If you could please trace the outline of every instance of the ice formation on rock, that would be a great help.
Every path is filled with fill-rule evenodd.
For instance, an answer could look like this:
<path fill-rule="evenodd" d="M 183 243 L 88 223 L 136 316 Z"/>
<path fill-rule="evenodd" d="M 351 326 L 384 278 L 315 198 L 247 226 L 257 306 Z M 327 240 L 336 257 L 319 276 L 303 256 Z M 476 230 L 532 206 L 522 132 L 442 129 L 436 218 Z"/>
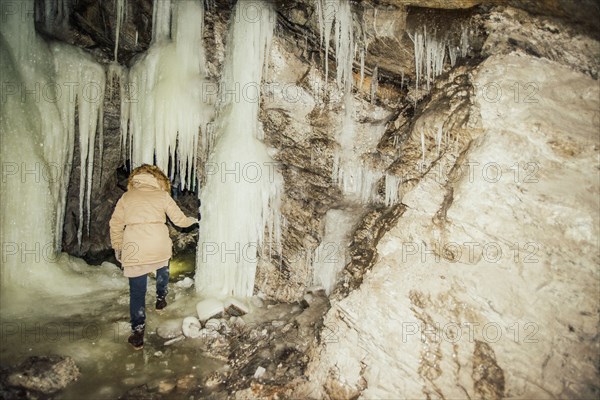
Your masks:
<path fill-rule="evenodd" d="M 117 56 L 119 45 L 120 33 L 123 21 L 126 15 L 126 0 L 115 0 L 115 13 L 117 17 L 115 33 L 114 59 L 116 63 L 117 60 Z"/>
<path fill-rule="evenodd" d="M 325 227 L 323 239 L 315 251 L 313 257 L 313 271 L 312 284 L 323 288 L 327 294 L 330 294 L 336 283 L 338 274 L 347 263 L 348 254 L 347 250 L 348 244 L 348 236 L 351 229 L 356 222 L 358 218 L 356 214 L 353 210 L 346 210 L 330 209 L 326 214 L 324 223 Z"/>
<path fill-rule="evenodd" d="M 6 13 L 0 27 L 1 39 L 1 69 L 3 76 L 3 95 L 1 149 L 3 169 L 1 212 L 4 217 L 1 229 L 3 250 L 2 271 L 2 295 L 7 296 L 7 289 L 16 285 L 60 291 L 67 287 L 69 293 L 75 294 L 90 289 L 89 285 L 74 285 L 73 277 L 64 273 L 71 263 L 66 255 L 59 255 L 65 209 L 66 193 L 72 166 L 76 132 L 79 136 L 80 162 L 79 170 L 80 186 L 78 239 L 81 243 L 84 226 L 89 230 L 90 218 L 90 197 L 92 184 L 96 137 L 102 142 L 102 126 L 105 79 L 105 70 L 83 51 L 68 45 L 56 43 L 49 45 L 35 33 L 33 18 L 23 18 L 23 12 Z M 53 18 L 65 8 L 63 3 L 44 9 L 46 20 Z M 34 1 L 21 2 L 23 9 L 32 10 L 27 15 L 33 16 Z"/>
<path fill-rule="evenodd" d="M 197 254 L 196 289 L 202 294 L 220 297 L 231 296 L 248 297 L 253 295 L 255 274 L 258 260 L 257 253 L 269 257 L 273 251 L 280 252 L 281 234 L 281 217 L 279 211 L 280 195 L 282 191 L 282 179 L 263 142 L 259 140 L 263 134 L 258 118 L 262 79 L 268 62 L 270 45 L 276 19 L 272 4 L 266 1 L 238 1 L 233 12 L 228 41 L 228 47 L 219 93 L 219 112 L 215 124 L 214 145 L 206 167 L 206 182 L 202 190 L 202 221 L 200 225 L 200 239 Z"/>
<path fill-rule="evenodd" d="M 443 73 L 447 47 L 450 60 L 450 66 L 455 66 L 456 62 L 459 57 L 464 58 L 468 54 L 469 46 L 469 29 L 468 25 L 461 26 L 461 31 L 460 38 L 457 39 L 439 34 L 435 29 L 431 29 L 425 25 L 420 28 L 408 33 L 408 34 L 414 45 L 415 68 L 416 78 L 416 90 L 418 91 L 422 80 L 425 79 L 427 92 L 431 89 L 431 85 L 436 78 Z"/>
<path fill-rule="evenodd" d="M 153 36 L 151 48 L 132 66 L 125 82 L 121 81 L 121 87 L 128 90 L 121 104 L 122 119 L 121 123 L 122 143 L 126 144 L 127 153 L 125 158 L 129 159 L 132 167 L 147 163 L 157 165 L 173 179 L 177 176 L 182 189 L 196 190 L 196 163 L 199 135 L 205 132 L 213 114 L 209 93 L 213 87 L 206 80 L 204 48 L 202 39 L 204 15 L 203 1 L 180 1 L 172 3 L 168 0 L 154 2 L 153 19 Z M 120 74 L 121 79 L 126 75 Z"/>

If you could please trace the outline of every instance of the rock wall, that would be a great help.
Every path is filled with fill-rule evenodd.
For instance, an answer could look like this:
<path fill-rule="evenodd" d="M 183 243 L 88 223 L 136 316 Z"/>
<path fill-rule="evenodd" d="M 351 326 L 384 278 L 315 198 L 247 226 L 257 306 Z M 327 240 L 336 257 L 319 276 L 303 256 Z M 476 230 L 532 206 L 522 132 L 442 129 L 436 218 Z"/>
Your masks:
<path fill-rule="evenodd" d="M 558 63 L 518 53 L 491 56 L 478 67 L 464 71 L 460 88 L 469 114 L 449 124 L 457 112 L 442 112 L 446 105 L 458 102 L 452 83 L 438 83 L 438 96 L 428 103 L 412 127 L 411 141 L 416 142 L 422 125 L 427 125 L 429 112 L 445 120 L 449 139 L 439 158 L 434 147 L 428 144 L 424 162 L 429 170 L 403 197 L 404 213 L 377 246 L 378 258 L 358 289 L 333 304 L 324 321 L 328 337 L 317 350 L 308 371 L 310 383 L 298 392 L 316 398 L 394 398 L 597 398 L 598 361 L 596 357 L 598 318 L 598 206 L 599 93 L 597 81 Z M 485 88 L 497 87 L 496 95 Z"/>

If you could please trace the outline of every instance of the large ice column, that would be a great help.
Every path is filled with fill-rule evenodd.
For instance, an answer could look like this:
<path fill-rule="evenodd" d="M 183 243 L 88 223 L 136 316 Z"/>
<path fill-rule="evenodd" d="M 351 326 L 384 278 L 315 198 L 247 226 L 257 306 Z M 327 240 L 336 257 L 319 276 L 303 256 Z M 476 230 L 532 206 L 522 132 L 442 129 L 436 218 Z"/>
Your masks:
<path fill-rule="evenodd" d="M 264 250 L 267 255 L 272 242 L 280 243 L 280 230 L 279 199 L 282 181 L 264 143 L 259 140 L 262 135 L 262 128 L 258 119 L 262 77 L 267 65 L 270 45 L 276 18 L 271 3 L 267 1 L 249 1 L 241 0 L 236 4 L 230 25 L 227 51 L 219 101 L 221 106 L 216 123 L 216 141 L 207 165 L 207 180 L 202 192 L 202 220 L 200 226 L 200 240 L 197 255 L 196 288 L 202 295 L 217 296 L 251 296 L 253 292 L 258 253 Z"/>
<path fill-rule="evenodd" d="M 155 1 L 153 41 L 152 45 L 143 57 L 136 62 L 129 72 L 127 85 L 130 90 L 129 97 L 122 105 L 122 114 L 129 117 L 129 127 L 122 127 L 123 141 L 128 143 L 129 152 L 128 156 L 134 168 L 144 163 L 155 164 L 165 172 L 169 171 L 172 179 L 177 172 L 182 188 L 194 189 L 197 150 L 200 131 L 204 131 L 212 118 L 212 111 L 205 78 L 205 59 L 202 36 L 203 30 L 204 10 L 202 1 L 162 1 Z M 169 170 L 169 164 L 174 165 L 176 159 L 178 164 Z"/>
<path fill-rule="evenodd" d="M 82 51 L 66 45 L 48 45 L 36 35 L 33 20 L 33 0 L 14 3 L 18 8 L 3 9 L 0 46 L 3 83 L 2 111 L 0 119 L 2 131 L 1 140 L 2 175 L 1 188 L 2 293 L 4 301 L 10 288 L 21 286 L 59 292 L 67 288 L 70 294 L 85 287 L 73 287 L 73 280 L 65 276 L 57 252 L 60 248 L 66 193 L 73 156 L 76 109 L 78 114 L 81 157 L 80 218 L 79 237 L 85 223 L 89 226 L 89 200 L 93 173 L 94 143 L 102 117 L 102 107 L 104 96 L 104 69 Z M 84 202 L 88 220 L 84 223 Z"/>
<path fill-rule="evenodd" d="M 53 72 L 52 60 L 46 48 L 44 53 L 36 52 L 44 49 L 43 44 L 38 42 L 31 22 L 31 31 L 29 25 L 10 19 L 0 26 L 2 35 L 0 45 L 0 69 L 2 73 L 3 87 L 2 112 L 0 118 L 0 151 L 2 163 L 2 175 L 0 201 L 2 223 L 0 233 L 2 245 L 1 290 L 4 304 L 6 289 L 16 284 L 20 285 L 49 276 L 50 265 L 43 256 L 46 250 L 51 257 L 54 252 L 55 240 L 53 236 L 56 187 L 42 177 L 42 170 L 50 172 L 49 165 L 44 156 L 44 139 L 52 135 L 59 135 L 60 118 L 55 104 L 37 101 L 34 95 L 21 96 L 21 90 L 37 82 L 47 84 L 46 77 Z M 29 58 L 35 56 L 33 65 L 25 66 Z"/>

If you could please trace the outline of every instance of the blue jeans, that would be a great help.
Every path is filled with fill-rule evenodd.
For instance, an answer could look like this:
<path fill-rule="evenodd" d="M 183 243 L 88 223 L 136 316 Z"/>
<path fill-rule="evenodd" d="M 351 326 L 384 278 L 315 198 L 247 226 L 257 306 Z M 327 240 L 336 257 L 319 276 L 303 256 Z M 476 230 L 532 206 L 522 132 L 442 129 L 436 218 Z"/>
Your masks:
<path fill-rule="evenodd" d="M 145 325 L 145 299 L 147 288 L 147 274 L 137 277 L 129 278 L 130 294 L 130 319 L 132 331 L 139 331 L 144 329 Z M 161 268 L 156 271 L 156 283 L 157 299 L 164 299 L 167 295 L 168 291 L 169 273 L 169 265 Z"/>

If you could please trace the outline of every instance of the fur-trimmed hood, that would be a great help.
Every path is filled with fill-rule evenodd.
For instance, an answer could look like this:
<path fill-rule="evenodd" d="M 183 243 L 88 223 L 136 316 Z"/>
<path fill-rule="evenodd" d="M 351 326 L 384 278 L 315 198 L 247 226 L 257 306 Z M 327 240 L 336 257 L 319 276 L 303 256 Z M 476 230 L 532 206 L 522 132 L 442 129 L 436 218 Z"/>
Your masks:
<path fill-rule="evenodd" d="M 144 164 L 139 167 L 134 169 L 130 175 L 128 181 L 128 185 L 127 187 L 130 191 L 136 184 L 150 184 L 156 181 L 157 187 L 170 194 L 171 185 L 169 180 L 165 174 L 158 167 L 153 165 Z"/>

